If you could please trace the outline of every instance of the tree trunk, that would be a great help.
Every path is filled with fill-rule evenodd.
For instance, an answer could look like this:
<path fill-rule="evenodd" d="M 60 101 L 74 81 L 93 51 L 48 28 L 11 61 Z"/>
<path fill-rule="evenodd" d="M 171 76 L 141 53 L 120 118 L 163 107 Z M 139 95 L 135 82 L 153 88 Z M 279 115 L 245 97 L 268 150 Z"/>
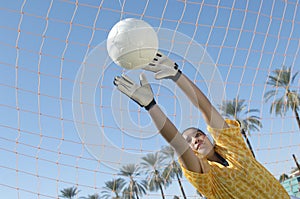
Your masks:
<path fill-rule="evenodd" d="M 138 193 L 136 192 L 135 191 L 136 199 L 139 199 Z"/>
<path fill-rule="evenodd" d="M 300 118 L 298 113 L 296 109 L 297 108 L 294 108 L 294 113 L 298 124 L 299 130 L 300 128 Z"/>
<path fill-rule="evenodd" d="M 246 134 L 244 129 L 242 129 L 241 132 L 244 137 L 249 148 L 254 158 L 255 158 L 255 156 L 254 152 L 252 148 L 252 146 Z"/>
<path fill-rule="evenodd" d="M 131 182 L 130 185 L 131 183 L 130 187 L 131 185 L 130 199 L 133 198 L 134 198 L 134 193 L 136 197 L 136 199 L 139 199 L 137 185 L 136 187 L 136 182 L 132 179 L 132 175 L 130 178 L 131 178 Z"/>
<path fill-rule="evenodd" d="M 185 199 L 186 199 L 186 197 L 182 184 L 178 173 L 176 173 L 176 175 L 181 191 L 184 198 Z"/>
<path fill-rule="evenodd" d="M 300 173 L 300 166 L 297 160 L 295 155 L 294 154 L 292 155 L 297 167 Z"/>
<path fill-rule="evenodd" d="M 160 192 L 161 190 L 162 199 L 165 199 L 164 193 L 162 188 L 161 184 L 159 184 Z"/>

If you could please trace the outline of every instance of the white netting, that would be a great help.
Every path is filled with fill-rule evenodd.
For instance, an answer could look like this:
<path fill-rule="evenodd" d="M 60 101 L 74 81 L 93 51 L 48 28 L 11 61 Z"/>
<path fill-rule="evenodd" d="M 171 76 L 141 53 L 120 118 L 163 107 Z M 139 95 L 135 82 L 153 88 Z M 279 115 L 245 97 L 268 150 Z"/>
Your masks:
<path fill-rule="evenodd" d="M 214 0 L 192 1 L 174 0 L 170 1 L 130 0 L 13 0 L 0 2 L 0 88 L 1 92 L 0 105 L 0 193 L 2 198 L 60 198 L 62 189 L 74 187 L 81 191 L 74 198 L 95 194 L 103 195 L 105 183 L 119 177 L 119 168 L 129 163 L 138 161 L 147 154 L 160 150 L 166 143 L 157 133 L 146 112 L 115 90 L 112 82 L 115 76 L 125 72 L 135 78 L 140 71 L 125 71 L 111 62 L 107 54 L 105 44 L 108 33 L 115 23 L 124 18 L 133 18 L 142 19 L 154 27 L 159 36 L 161 50 L 177 62 L 180 67 L 213 101 L 216 106 L 224 99 L 229 100 L 238 97 L 243 100 L 247 110 L 258 109 L 259 113 L 249 113 L 260 117 L 263 127 L 258 131 L 251 131 L 249 137 L 257 159 L 277 178 L 284 173 L 289 173 L 295 165 L 292 155 L 300 157 L 300 134 L 295 113 L 289 108 L 284 116 L 270 114 L 270 106 L 278 98 L 284 95 L 284 89 L 267 85 L 268 77 L 283 66 L 290 68 L 293 75 L 300 71 L 299 51 L 300 47 L 300 16 L 298 0 L 268 0 L 256 1 Z M 173 122 L 182 130 L 187 126 L 194 125 L 206 128 L 201 116 L 189 103 L 178 88 L 170 82 L 161 82 L 150 78 L 157 101 Z M 172 198 L 176 195 L 183 198 L 175 178 L 171 186 L 163 188 L 166 198 Z M 187 198 L 199 198 L 194 189 L 183 177 L 182 179 Z M 300 92 L 300 77 L 298 74 L 289 87 L 291 91 Z M 161 198 L 161 193 L 148 191 L 142 198 Z M 266 103 L 264 95 L 272 89 L 278 93 Z M 141 175 L 136 179 L 141 180 L 145 177 Z M 213 70 L 208 69 L 213 64 Z"/>

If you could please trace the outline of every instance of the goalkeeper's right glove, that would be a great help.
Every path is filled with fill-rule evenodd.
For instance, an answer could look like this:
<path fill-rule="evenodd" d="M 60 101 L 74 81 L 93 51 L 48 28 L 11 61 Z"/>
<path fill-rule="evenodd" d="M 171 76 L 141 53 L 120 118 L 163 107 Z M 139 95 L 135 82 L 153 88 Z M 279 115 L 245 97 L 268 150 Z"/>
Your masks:
<path fill-rule="evenodd" d="M 119 90 L 130 98 L 137 103 L 142 107 L 144 107 L 147 111 L 151 110 L 149 109 L 156 104 L 152 90 L 144 74 L 140 74 L 140 84 L 137 84 L 127 76 L 125 75 L 115 77 L 114 81 L 114 85 L 117 86 L 118 90 Z"/>

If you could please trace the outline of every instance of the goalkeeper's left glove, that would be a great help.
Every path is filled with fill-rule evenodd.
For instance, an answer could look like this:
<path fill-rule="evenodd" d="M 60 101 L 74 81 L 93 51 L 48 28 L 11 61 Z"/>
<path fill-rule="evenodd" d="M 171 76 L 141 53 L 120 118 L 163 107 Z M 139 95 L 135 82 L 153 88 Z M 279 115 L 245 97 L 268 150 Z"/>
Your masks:
<path fill-rule="evenodd" d="M 181 75 L 181 71 L 178 69 L 178 65 L 166 56 L 160 52 L 158 52 L 153 60 L 153 61 L 143 68 L 145 70 L 150 71 L 155 73 L 155 78 L 158 79 L 171 79 L 176 82 L 180 76 Z"/>

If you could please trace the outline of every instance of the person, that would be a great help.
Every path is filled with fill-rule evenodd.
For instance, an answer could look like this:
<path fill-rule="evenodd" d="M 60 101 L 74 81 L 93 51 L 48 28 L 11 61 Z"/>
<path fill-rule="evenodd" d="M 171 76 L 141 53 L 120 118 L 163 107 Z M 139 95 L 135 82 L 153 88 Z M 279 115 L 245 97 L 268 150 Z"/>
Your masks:
<path fill-rule="evenodd" d="M 240 126 L 237 121 L 229 120 L 223 118 L 200 89 L 184 74 L 178 69 L 178 65 L 159 51 L 151 63 L 142 69 L 154 72 L 156 79 L 171 79 L 187 96 L 191 102 L 195 106 L 200 110 L 207 125 L 207 129 L 213 138 L 211 141 L 201 129 L 193 127 L 187 129 L 181 134 L 156 103 L 152 90 L 144 74 L 140 74 L 140 84 L 137 84 L 124 74 L 120 76 L 115 77 L 114 84 L 119 90 L 148 111 L 159 132 L 168 143 L 173 147 L 177 154 L 184 174 L 188 181 L 202 194 L 209 199 L 288 199 L 289 195 L 276 178 L 254 158 L 251 152 L 245 143 L 240 132 Z"/>

